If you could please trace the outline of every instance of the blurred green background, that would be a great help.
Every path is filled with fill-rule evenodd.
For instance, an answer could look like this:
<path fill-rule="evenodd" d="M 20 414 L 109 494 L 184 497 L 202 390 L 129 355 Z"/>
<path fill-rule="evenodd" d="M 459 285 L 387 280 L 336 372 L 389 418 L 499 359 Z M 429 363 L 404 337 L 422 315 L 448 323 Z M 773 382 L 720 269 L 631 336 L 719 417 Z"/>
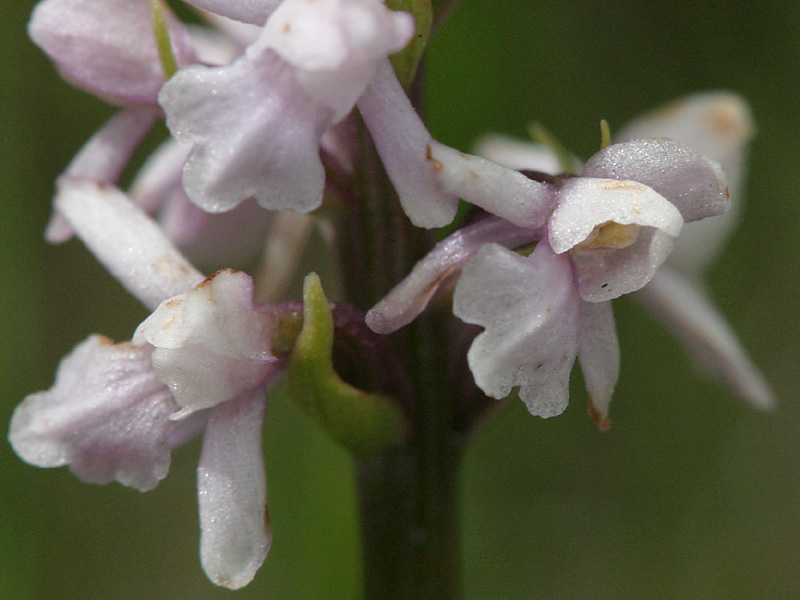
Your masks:
<path fill-rule="evenodd" d="M 464 0 L 436 37 L 429 52 L 428 116 L 433 135 L 464 150 L 486 130 L 522 135 L 529 120 L 541 121 L 584 158 L 598 148 L 598 119 L 608 119 L 613 129 L 641 111 L 695 90 L 725 88 L 749 98 L 760 129 L 752 153 L 746 205 L 740 227 L 710 279 L 715 298 L 774 387 L 781 402 L 774 414 L 755 413 L 723 388 L 696 374 L 674 340 L 637 306 L 624 300 L 616 304 L 623 355 L 623 375 L 612 407 L 613 429 L 601 435 L 586 416 L 584 395 L 577 384 L 565 415 L 546 421 L 528 416 L 521 402 L 512 404 L 482 429 L 465 461 L 462 501 L 466 599 L 475 600 L 551 598 L 632 599 L 786 599 L 800 597 L 800 405 L 797 401 L 800 357 L 800 235 L 800 109 L 800 4 L 790 0 L 707 2 Z M 43 242 L 54 178 L 111 110 L 61 82 L 44 56 L 27 39 L 24 26 L 34 2 L 4 2 L 0 12 L 4 50 L 0 63 L 2 253 L 0 422 L 5 423 L 24 394 L 50 387 L 59 358 L 92 331 L 127 340 L 144 313 L 76 242 L 53 248 Z M 210 585 L 200 570 L 194 476 L 198 443 L 175 454 L 171 475 L 153 492 L 143 494 L 115 485 L 100 487 L 81 483 L 64 469 L 42 470 L 24 465 L 3 442 L 0 452 L 0 599 L 228 598 L 233 594 Z M 349 458 L 279 401 L 269 410 L 265 446 L 275 543 L 263 569 L 238 598 L 358 599 L 360 566 Z"/>

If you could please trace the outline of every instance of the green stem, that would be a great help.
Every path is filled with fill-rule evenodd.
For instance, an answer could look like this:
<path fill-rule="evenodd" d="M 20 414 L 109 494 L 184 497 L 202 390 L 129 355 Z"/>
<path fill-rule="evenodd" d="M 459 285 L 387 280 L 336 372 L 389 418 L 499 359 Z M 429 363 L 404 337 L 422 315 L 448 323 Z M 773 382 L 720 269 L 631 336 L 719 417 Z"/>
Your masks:
<path fill-rule="evenodd" d="M 457 498 L 457 478 L 460 455 L 460 437 L 456 430 L 456 401 L 447 374 L 446 354 L 442 349 L 451 317 L 443 312 L 428 311 L 421 318 L 388 338 L 413 386 L 404 399 L 411 430 L 405 445 L 378 456 L 360 460 L 356 463 L 364 554 L 365 600 L 456 600 L 460 591 L 460 553 Z M 365 311 L 390 290 L 434 244 L 430 232 L 413 227 L 403 212 L 372 145 L 365 133 L 359 165 L 363 166 L 352 187 L 354 197 L 343 212 L 340 254 L 347 276 L 344 283 L 346 301 Z M 375 390 L 396 397 L 402 394 L 399 390 Z"/>

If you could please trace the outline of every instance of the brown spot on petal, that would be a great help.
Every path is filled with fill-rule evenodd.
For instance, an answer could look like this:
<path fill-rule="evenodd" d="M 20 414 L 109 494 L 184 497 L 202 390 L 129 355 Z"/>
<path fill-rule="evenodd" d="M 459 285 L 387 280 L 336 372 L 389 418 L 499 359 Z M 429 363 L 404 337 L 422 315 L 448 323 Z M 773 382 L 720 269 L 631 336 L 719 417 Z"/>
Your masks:
<path fill-rule="evenodd" d="M 624 180 L 611 180 L 603 184 L 603 188 L 607 190 L 614 190 L 619 189 L 635 191 L 640 191 L 644 190 L 644 186 L 634 181 Z"/>
<path fill-rule="evenodd" d="M 600 431 L 607 431 L 611 425 L 610 419 L 597 408 L 590 397 L 588 399 L 588 412 L 594 422 Z"/>
<path fill-rule="evenodd" d="M 742 113 L 741 107 L 736 101 L 730 100 L 721 101 L 712 109 L 708 111 L 703 120 L 708 127 L 717 133 L 732 140 L 742 141 L 753 135 L 747 119 Z"/>
<path fill-rule="evenodd" d="M 433 170 L 438 173 L 442 171 L 444 167 L 442 163 L 438 159 L 433 158 L 430 143 L 426 147 L 426 158 L 432 165 Z"/>
<path fill-rule="evenodd" d="M 480 179 L 481 177 L 479 174 L 474 171 L 470 169 L 469 172 L 472 178 L 476 179 Z"/>
<path fill-rule="evenodd" d="M 283 26 L 282 28 L 282 32 L 286 34 L 290 33 L 292 28 L 291 29 L 291 24 L 288 20 Z"/>

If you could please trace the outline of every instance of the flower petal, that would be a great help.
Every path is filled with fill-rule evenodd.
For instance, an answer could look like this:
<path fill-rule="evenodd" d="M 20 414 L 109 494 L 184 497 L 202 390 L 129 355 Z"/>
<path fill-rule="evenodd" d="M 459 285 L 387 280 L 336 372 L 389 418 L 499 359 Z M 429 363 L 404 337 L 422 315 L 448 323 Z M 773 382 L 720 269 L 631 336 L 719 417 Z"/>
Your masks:
<path fill-rule="evenodd" d="M 415 226 L 429 228 L 445 226 L 452 221 L 457 211 L 458 201 L 455 196 L 441 189 L 435 177 L 434 165 L 430 162 L 428 150 L 432 137 L 415 111 L 395 75 L 390 62 L 386 60 L 380 66 L 376 75 L 358 102 L 359 111 L 364 119 L 405 212 Z"/>
<path fill-rule="evenodd" d="M 499 134 L 487 134 L 479 138 L 475 143 L 475 154 L 516 170 L 532 170 L 554 175 L 561 173 L 563 169 L 556 154 L 548 147 L 542 144 L 522 140 Z M 582 166 L 581 161 L 576 157 L 572 157 L 572 173 L 580 172 Z"/>
<path fill-rule="evenodd" d="M 514 386 L 521 386 L 520 396 L 532 414 L 547 417 L 558 415 L 567 407 L 569 393 L 569 377 L 578 348 L 581 301 L 575 289 L 569 258 L 553 253 L 545 240 L 539 242 L 533 254 L 526 258 L 495 244 L 486 245 L 465 265 L 454 295 L 454 314 L 466 322 L 481 325 L 487 329 L 474 340 L 468 354 L 469 364 L 478 386 L 490 397 L 500 398 L 506 397 Z"/>
<path fill-rule="evenodd" d="M 61 177 L 54 205 L 74 229 L 76 233 L 97 258 L 125 287 L 147 307 L 153 309 L 162 301 L 188 289 L 203 279 L 202 275 L 175 249 L 158 226 L 120 191 L 113 187 L 92 182 Z"/>
<path fill-rule="evenodd" d="M 268 17 L 278 6 L 282 0 L 183 0 L 196 7 L 233 20 L 256 25 L 264 25 Z"/>
<path fill-rule="evenodd" d="M 91 180 L 104 183 L 116 183 L 133 152 L 154 123 L 158 115 L 157 110 L 150 108 L 129 108 L 119 112 L 106 122 L 86 143 L 71 161 L 64 174 L 71 177 Z M 62 216 L 55 211 L 45 233 L 46 240 L 53 243 L 61 243 L 71 238 L 74 232 Z"/>
<path fill-rule="evenodd" d="M 764 409 L 775 407 L 775 397 L 760 371 L 748 357 L 732 330 L 718 310 L 698 285 L 669 266 L 664 265 L 649 284 L 635 296 L 644 302 L 668 326 L 700 364 L 719 376 L 737 393 L 755 407 Z"/>
<path fill-rule="evenodd" d="M 677 207 L 686 223 L 708 217 L 722 214 L 731 206 L 726 177 L 718 163 L 690 148 L 668 139 L 659 138 L 633 140 L 608 146 L 589 159 L 583 169 L 581 176 L 635 181 L 649 186 Z"/>
<path fill-rule="evenodd" d="M 569 250 L 577 270 L 580 293 L 583 299 L 592 302 L 606 301 L 638 289 L 647 283 L 671 251 L 674 237 L 680 233 L 682 221 L 679 211 L 657 192 L 638 182 L 576 177 L 566 181 L 558 192 L 559 202 L 548 223 L 549 239 L 554 251 L 560 254 Z M 632 235 L 630 245 L 613 248 L 583 248 L 593 231 L 609 223 L 642 228 Z"/>
<path fill-rule="evenodd" d="M 271 543 L 271 532 L 266 505 L 266 482 L 261 444 L 261 433 L 266 405 L 266 396 L 263 388 L 242 394 L 235 399 L 214 408 L 211 412 L 205 434 L 198 469 L 198 497 L 201 532 L 200 550 L 203 569 L 209 578 L 218 585 L 234 589 L 241 588 L 252 580 L 267 554 Z"/>
<path fill-rule="evenodd" d="M 114 480 L 141 491 L 152 489 L 168 472 L 170 461 L 170 433 L 173 425 L 169 417 L 177 407 L 169 391 L 156 377 L 149 362 L 152 348 L 125 343 L 116 345 L 102 336 L 91 336 L 75 348 L 60 364 L 54 385 L 50 390 L 29 395 L 16 409 L 11 421 L 9 439 L 15 451 L 24 460 L 39 467 L 56 467 L 70 464 L 70 470 L 83 481 L 104 484 Z"/>
<path fill-rule="evenodd" d="M 542 236 L 535 230 L 518 228 L 504 220 L 496 217 L 490 217 L 476 224 L 461 228 L 436 245 L 426 256 L 415 265 L 411 273 L 396 286 L 366 314 L 366 323 L 375 332 L 384 334 L 392 332 L 409 323 L 423 311 L 442 283 L 486 244 L 492 242 L 513 247 L 537 240 Z"/>
<path fill-rule="evenodd" d="M 582 322 L 578 357 L 585 382 L 588 396 L 589 411 L 593 419 L 602 431 L 611 426 L 607 416 L 612 395 L 618 379 L 620 367 L 620 351 L 611 302 L 590 303 L 585 301 L 581 306 Z"/>
<path fill-rule="evenodd" d="M 163 87 L 159 100 L 167 115 L 167 123 L 176 139 L 196 144 L 184 168 L 183 181 L 188 197 L 205 211 L 218 212 L 229 210 L 245 199 L 254 196 L 263 207 L 271 209 L 290 208 L 299 212 L 308 212 L 318 207 L 322 200 L 324 172 L 319 156 L 320 138 L 331 121 L 331 111 L 311 99 L 296 83 L 293 69 L 270 50 L 250 51 L 227 66 L 213 68 L 194 66 L 180 71 Z"/>
<path fill-rule="evenodd" d="M 253 283 L 248 275 L 227 269 L 207 279 L 187 293 L 176 296 L 162 303 L 154 313 L 140 325 L 134 336 L 134 340 L 145 340 L 156 347 L 153 356 L 153 367 L 159 378 L 170 388 L 182 410 L 172 418 L 183 418 L 196 411 L 216 406 L 264 383 L 273 370 L 274 358 L 271 353 L 271 323 L 267 316 L 257 311 L 252 303 Z"/>
<path fill-rule="evenodd" d="M 428 157 L 436 174 L 436 179 L 445 190 L 472 204 L 476 205 L 521 227 L 531 228 L 543 225 L 555 205 L 555 188 L 547 184 L 532 180 L 519 172 L 478 156 L 468 155 L 432 140 L 428 147 Z"/>
<path fill-rule="evenodd" d="M 263 37 L 258 44 L 273 49 L 285 61 L 295 67 L 297 80 L 306 92 L 318 102 L 327 106 L 334 112 L 333 121 L 338 122 L 350 111 L 374 75 L 380 63 L 391 54 L 400 50 L 410 41 L 414 31 L 414 21 L 411 14 L 391 11 L 379 0 L 284 0 L 267 22 Z"/>
<path fill-rule="evenodd" d="M 79 87 L 111 102 L 126 105 L 154 105 L 164 77 L 154 38 L 150 2 L 136 0 L 42 0 L 34 9 L 28 28 L 30 36 L 56 64 L 64 77 Z M 174 52 L 180 65 L 188 64 L 193 60 L 188 32 L 169 11 L 165 11 Z"/>
<path fill-rule="evenodd" d="M 700 273 L 718 256 L 738 219 L 742 193 L 746 158 L 746 147 L 754 135 L 755 127 L 749 106 L 743 97 L 731 92 L 707 92 L 693 94 L 654 111 L 632 122 L 622 129 L 616 137 L 620 140 L 642 137 L 659 136 L 669 137 L 698 151 L 719 162 L 728 178 L 732 207 L 723 215 L 689 225 L 683 230 L 674 250 L 668 260 L 668 264 L 676 266 L 685 272 Z"/>

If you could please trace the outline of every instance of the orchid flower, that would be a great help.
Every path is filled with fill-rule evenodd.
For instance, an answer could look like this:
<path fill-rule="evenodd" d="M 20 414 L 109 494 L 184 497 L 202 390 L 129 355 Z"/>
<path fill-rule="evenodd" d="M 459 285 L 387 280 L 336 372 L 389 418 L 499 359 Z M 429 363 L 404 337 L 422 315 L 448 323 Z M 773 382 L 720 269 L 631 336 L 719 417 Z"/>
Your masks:
<path fill-rule="evenodd" d="M 441 145 L 431 145 L 431 156 L 437 164 L 437 175 L 445 186 L 499 216 L 466 228 L 441 243 L 414 271 L 367 314 L 367 323 L 384 333 L 402 326 L 420 312 L 444 277 L 466 263 L 454 294 L 454 313 L 463 320 L 487 328 L 474 341 L 467 358 L 477 384 L 490 397 L 503 398 L 517 385 L 531 413 L 545 417 L 561 413 L 567 405 L 569 373 L 576 356 L 580 359 L 588 389 L 592 415 L 600 426 L 607 426 L 607 410 L 619 370 L 619 352 L 609 300 L 645 287 L 668 256 L 684 223 L 723 213 L 729 204 L 726 179 L 718 163 L 669 139 L 639 139 L 609 146 L 589 159 L 579 176 L 555 177 L 532 173 L 527 196 L 520 186 L 497 184 L 524 176 L 488 160 L 463 154 Z M 539 241 L 530 257 L 522 257 L 494 241 L 516 248 Z"/>
<path fill-rule="evenodd" d="M 746 151 L 755 129 L 748 105 L 742 97 L 730 92 L 707 92 L 694 94 L 653 111 L 624 126 L 614 138 L 621 141 L 648 136 L 668 137 L 685 144 L 719 162 L 728 178 L 731 208 L 721 216 L 685 224 L 673 250 L 649 284 L 633 295 L 667 325 L 704 370 L 718 375 L 741 397 L 756 407 L 767 408 L 775 404 L 774 395 L 758 368 L 751 361 L 724 317 L 714 305 L 702 281 L 703 274 L 720 252 L 740 213 Z M 514 168 L 533 169 L 549 173 L 559 172 L 554 154 L 546 147 L 489 135 L 478 144 L 479 153 Z"/>
<path fill-rule="evenodd" d="M 171 449 L 201 430 L 205 430 L 198 474 L 198 494 L 201 530 L 201 561 L 208 576 L 214 583 L 236 589 L 250 582 L 270 547 L 271 533 L 265 517 L 266 486 L 261 449 L 261 428 L 267 401 L 266 389 L 285 366 L 271 352 L 272 321 L 270 309 L 252 304 L 253 283 L 249 276 L 227 269 L 205 279 L 177 250 L 153 221 L 125 195 L 111 186 L 62 177 L 56 199 L 57 208 L 94 254 L 144 305 L 156 311 L 138 327 L 133 341 L 116 345 L 102 336 L 91 336 L 62 361 L 53 388 L 29 396 L 14 412 L 9 437 L 16 452 L 29 463 L 44 467 L 68 465 L 83 481 L 105 483 L 115 480 L 142 491 L 152 489 L 168 472 Z"/>
<path fill-rule="evenodd" d="M 289 208 L 305 213 L 320 206 L 325 175 L 319 155 L 320 140 L 327 129 L 348 114 L 388 55 L 406 46 L 413 32 L 412 15 L 390 11 L 378 0 L 285 0 L 268 16 L 260 37 L 229 65 L 222 67 L 193 66 L 179 71 L 163 88 L 158 98 L 167 115 L 167 123 L 176 138 L 195 144 L 184 168 L 183 183 L 189 197 L 203 209 L 214 213 L 228 210 L 253 195 L 263 207 L 275 209 Z"/>

